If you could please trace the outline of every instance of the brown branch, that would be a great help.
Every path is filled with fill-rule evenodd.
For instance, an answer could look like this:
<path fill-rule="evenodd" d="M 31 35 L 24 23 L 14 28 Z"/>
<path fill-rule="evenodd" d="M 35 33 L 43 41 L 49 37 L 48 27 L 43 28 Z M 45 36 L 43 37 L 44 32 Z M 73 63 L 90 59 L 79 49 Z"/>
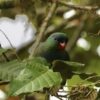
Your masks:
<path fill-rule="evenodd" d="M 82 10 L 87 11 L 95 11 L 100 8 L 97 6 L 91 7 L 93 6 L 86 6 L 74 5 L 60 0 L 59 1 L 60 4 L 68 7 L 74 9 Z"/>
<path fill-rule="evenodd" d="M 2 53 L 3 56 L 8 63 L 10 61 L 8 57 L 7 57 L 5 53 Z"/>
<path fill-rule="evenodd" d="M 75 46 L 76 42 L 80 36 L 82 32 L 84 27 L 85 21 L 87 19 L 87 15 L 83 15 L 85 16 L 82 16 L 82 22 L 80 22 L 80 24 L 73 35 L 69 41 L 67 46 L 66 49 L 68 52 Z"/>
<path fill-rule="evenodd" d="M 47 36 L 53 33 L 58 31 L 66 26 L 69 20 L 63 20 L 62 23 L 57 26 L 52 28 L 51 30 L 47 30 L 45 34 Z"/>
<path fill-rule="evenodd" d="M 46 36 L 50 35 L 50 34 L 58 31 L 62 29 L 67 25 L 69 21 L 73 20 L 77 15 L 74 16 L 68 19 L 63 19 L 61 23 L 57 26 L 52 28 L 51 30 L 47 29 L 45 33 Z"/>
<path fill-rule="evenodd" d="M 48 13 L 41 26 L 40 29 L 39 33 L 36 40 L 35 45 L 34 43 L 32 47 L 33 49 L 31 54 L 30 57 L 31 59 L 32 57 L 35 53 L 35 52 L 43 37 L 46 29 L 49 21 L 52 17 L 57 7 L 57 2 L 53 2 L 51 7 L 50 8 L 49 12 Z M 35 48 L 33 48 L 33 47 L 34 47 Z"/>

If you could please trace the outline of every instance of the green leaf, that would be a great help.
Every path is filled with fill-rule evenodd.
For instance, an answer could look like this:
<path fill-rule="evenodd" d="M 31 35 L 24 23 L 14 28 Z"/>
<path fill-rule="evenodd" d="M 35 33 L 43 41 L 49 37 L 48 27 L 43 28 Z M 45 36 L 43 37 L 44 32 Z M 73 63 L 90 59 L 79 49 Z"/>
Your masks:
<path fill-rule="evenodd" d="M 92 82 L 96 82 L 100 80 L 100 60 L 98 59 L 95 60 L 94 58 L 93 60 L 91 60 L 89 64 L 86 66 L 85 67 L 82 71 L 81 69 L 79 75 L 82 79 L 84 79 L 88 78 L 88 81 Z M 97 84 L 95 85 L 100 87 L 100 83 Z"/>
<path fill-rule="evenodd" d="M 62 84 L 65 84 L 67 79 L 69 79 L 75 74 L 77 73 L 75 72 L 80 73 L 80 70 L 83 70 L 81 69 L 85 67 L 82 67 L 85 65 L 80 63 L 68 61 L 60 60 L 55 60 L 52 65 L 53 65 L 53 70 L 56 72 L 60 72 L 61 75 L 63 80 Z"/>
<path fill-rule="evenodd" d="M 41 64 L 48 65 L 48 64 L 45 59 L 41 58 L 34 58 L 30 60 L 27 59 L 23 61 L 13 60 L 8 62 L 2 63 L 0 63 L 0 79 L 5 80 L 11 80 L 17 76 L 20 72 L 22 70 L 27 67 L 31 67 L 31 65 L 35 64 L 36 62 L 36 64 L 40 63 Z"/>
<path fill-rule="evenodd" d="M 84 67 L 86 65 L 78 62 L 66 61 L 65 61 L 63 62 L 71 66 L 80 67 Z"/>
<path fill-rule="evenodd" d="M 84 70 L 84 72 L 92 73 L 96 73 L 96 74 L 100 75 L 100 59 L 99 58 L 97 59 L 92 59 L 89 64 L 88 64 Z"/>
<path fill-rule="evenodd" d="M 84 68 L 85 64 L 84 64 L 77 62 L 67 61 L 59 60 L 55 60 L 53 63 L 54 67 L 57 63 L 58 64 L 66 66 L 66 69 L 68 66 L 68 70 L 69 69 L 73 71 L 80 70 L 78 69 Z M 61 66 L 62 68 L 64 67 L 62 66 Z M 70 66 L 71 67 L 69 67 L 69 66 Z"/>
<path fill-rule="evenodd" d="M 80 75 L 73 75 L 73 77 L 71 79 L 67 80 L 67 84 L 65 85 L 69 86 L 83 85 L 81 84 L 85 85 L 87 84 L 91 84 L 93 83 L 86 80 L 82 80 L 79 76 Z M 71 87 L 68 88 L 70 89 Z"/>
<path fill-rule="evenodd" d="M 25 65 L 21 62 L 20 62 L 17 60 L 13 60 L 13 61 L 2 63 L 0 65 L 0 79 L 3 80 L 10 80 L 16 77 L 19 73 L 24 67 Z"/>
<path fill-rule="evenodd" d="M 33 63 L 29 63 L 32 61 L 28 61 L 26 65 L 26 68 L 22 70 L 18 76 L 11 82 L 10 87 L 11 91 L 10 89 L 10 95 L 18 95 L 24 93 L 28 93 L 36 91 L 40 91 L 41 90 L 45 87 L 49 88 L 50 87 L 55 86 L 53 85 L 58 85 L 60 84 L 62 80 L 60 74 L 56 72 L 54 72 L 45 65 L 41 63 L 36 63 L 36 61 L 33 65 Z"/>

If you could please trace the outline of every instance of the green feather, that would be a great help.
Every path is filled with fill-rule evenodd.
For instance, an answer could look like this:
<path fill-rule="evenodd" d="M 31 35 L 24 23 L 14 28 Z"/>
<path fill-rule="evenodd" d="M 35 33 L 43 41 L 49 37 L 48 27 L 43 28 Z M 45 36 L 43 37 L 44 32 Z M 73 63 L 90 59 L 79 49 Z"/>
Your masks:
<path fill-rule="evenodd" d="M 62 37 L 63 39 L 67 38 L 66 34 L 62 33 L 54 33 L 48 37 L 46 41 L 41 43 L 37 49 L 36 54 L 35 52 L 35 56 L 41 56 L 47 59 L 47 61 L 52 62 L 54 60 L 58 60 L 56 59 L 61 60 L 69 60 L 69 58 L 68 53 L 64 50 L 60 50 L 56 47 L 58 47 L 58 41 L 55 40 L 56 38 L 59 39 Z"/>

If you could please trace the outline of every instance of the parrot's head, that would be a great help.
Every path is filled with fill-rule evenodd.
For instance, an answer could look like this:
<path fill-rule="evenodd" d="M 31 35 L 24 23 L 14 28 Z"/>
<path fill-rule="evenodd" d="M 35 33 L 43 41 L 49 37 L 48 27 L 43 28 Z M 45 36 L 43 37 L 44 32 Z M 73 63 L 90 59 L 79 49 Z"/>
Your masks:
<path fill-rule="evenodd" d="M 55 48 L 59 50 L 64 50 L 67 44 L 68 40 L 68 39 L 65 33 L 56 32 L 58 33 L 54 33 L 50 35 L 47 39 L 47 40 L 49 43 L 50 44 L 51 44 L 53 48 Z"/>

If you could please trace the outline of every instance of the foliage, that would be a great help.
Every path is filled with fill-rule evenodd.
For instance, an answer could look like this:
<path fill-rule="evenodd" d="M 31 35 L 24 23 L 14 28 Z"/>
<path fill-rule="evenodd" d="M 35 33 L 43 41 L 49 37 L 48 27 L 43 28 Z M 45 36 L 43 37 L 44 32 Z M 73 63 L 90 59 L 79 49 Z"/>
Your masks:
<path fill-rule="evenodd" d="M 1 55 L 6 51 L 8 50 L 1 48 L 0 49 L 0 55 Z"/>
<path fill-rule="evenodd" d="M 72 87 L 72 88 L 69 94 L 69 99 L 72 100 L 95 100 L 97 97 L 97 90 L 92 88 L 88 86 L 83 86 L 79 85 L 79 86 Z"/>
<path fill-rule="evenodd" d="M 1 63 L 0 66 L 0 79 L 5 80 L 10 80 L 17 76 L 21 70 L 22 69 L 24 68 L 24 65 L 17 60 L 13 60 L 15 61 L 5 62 L 7 63 Z"/>
<path fill-rule="evenodd" d="M 25 93 L 30 93 L 30 92 L 42 90 L 45 86 L 46 87 L 48 88 L 56 85 L 60 85 L 62 79 L 59 73 L 57 72 L 53 72 L 53 70 L 49 69 L 49 65 L 50 66 L 46 61 L 45 59 L 41 58 L 34 58 L 32 59 L 27 59 L 23 61 L 20 61 L 16 60 L 0 64 L 1 69 L 0 72 L 1 77 L 2 81 L 4 81 L 9 80 L 10 82 L 10 95 L 17 95 Z M 67 60 L 67 63 L 66 68 L 68 64 L 69 65 L 76 66 L 76 65 L 80 66 L 83 64 L 72 62 L 68 62 Z M 63 63 L 63 61 L 58 61 L 61 63 Z M 63 66 L 62 67 L 63 69 Z"/>
<path fill-rule="evenodd" d="M 7 86 L 9 82 L 9 89 L 8 94 L 13 95 L 19 95 L 25 93 L 25 94 L 36 91 L 42 91 L 43 93 L 44 88 L 50 89 L 54 86 L 56 86 L 61 85 L 63 80 L 67 81 L 67 86 L 71 86 L 70 93 L 70 100 L 77 100 L 77 95 L 73 95 L 73 92 L 77 92 L 79 96 L 79 100 L 84 98 L 83 94 L 86 94 L 91 93 L 87 96 L 91 97 L 86 100 L 91 100 L 97 97 L 97 98 L 100 98 L 99 91 L 98 93 L 98 97 L 97 96 L 97 91 L 93 88 L 95 85 L 99 87 L 100 87 L 100 54 L 97 54 L 97 50 L 100 46 L 100 14 L 97 14 L 98 9 L 100 9 L 100 0 L 64 0 L 60 1 L 52 0 L 1 0 L 0 3 L 0 15 L 4 17 L 5 16 L 12 18 L 13 18 L 18 14 L 23 14 L 27 15 L 29 19 L 39 32 L 39 33 L 43 33 L 42 37 L 43 37 L 42 41 L 44 41 L 47 36 L 52 33 L 58 31 L 65 32 L 68 36 L 70 38 L 67 50 L 69 51 L 71 58 L 72 61 L 63 61 L 57 60 L 52 63 L 53 64 L 49 64 L 42 58 L 31 58 L 33 59 L 26 58 L 20 54 L 24 55 L 23 49 L 22 47 L 23 50 L 18 51 L 18 56 L 23 58 L 22 59 L 24 60 L 14 59 L 17 57 L 12 57 L 12 54 L 10 53 L 6 50 L 2 48 L 0 48 L 0 80 L 2 80 L 0 84 L 7 81 Z M 87 50 L 82 47 L 78 46 L 77 41 L 80 37 L 90 43 L 90 48 Z M 69 18 L 63 18 L 62 16 L 66 13 L 67 13 L 72 10 L 75 10 L 75 15 Z M 54 9 L 50 11 L 50 9 L 55 2 L 57 4 L 56 5 Z M 5 63 L 2 59 L 2 55 L 5 59 Z M 10 61 L 6 58 L 10 58 L 11 56 L 12 58 Z M 6 52 L 8 52 L 10 56 L 7 56 Z M 29 46 L 27 46 L 26 49 L 29 49 Z M 13 55 L 16 56 L 17 53 Z M 90 86 L 91 84 L 92 86 L 91 88 Z M 30 55 L 26 56 L 29 57 Z M 58 91 L 57 89 L 56 94 Z M 40 31 L 42 30 L 43 32 Z M 82 62 L 80 63 L 77 62 Z M 76 87 L 73 86 L 75 85 Z"/>
<path fill-rule="evenodd" d="M 46 88 L 47 86 L 47 88 L 51 87 L 55 85 L 59 85 L 60 84 L 62 79 L 61 78 L 59 73 L 55 72 L 52 71 L 54 70 L 49 69 L 48 66 L 47 67 L 44 63 L 43 65 L 43 61 L 41 64 L 41 60 L 39 63 L 39 59 L 35 59 L 37 58 L 33 59 L 27 62 L 28 61 L 24 61 L 25 65 L 25 69 L 21 70 L 21 71 L 18 76 L 14 79 L 12 81 L 10 85 L 11 85 L 11 91 L 10 89 L 11 94 L 16 95 L 18 95 L 22 93 L 29 93 L 35 91 L 39 91 L 43 89 L 44 87 Z M 16 84 L 16 88 L 15 86 Z"/>

